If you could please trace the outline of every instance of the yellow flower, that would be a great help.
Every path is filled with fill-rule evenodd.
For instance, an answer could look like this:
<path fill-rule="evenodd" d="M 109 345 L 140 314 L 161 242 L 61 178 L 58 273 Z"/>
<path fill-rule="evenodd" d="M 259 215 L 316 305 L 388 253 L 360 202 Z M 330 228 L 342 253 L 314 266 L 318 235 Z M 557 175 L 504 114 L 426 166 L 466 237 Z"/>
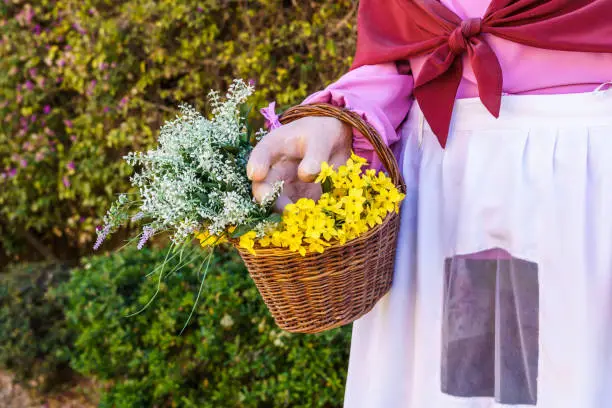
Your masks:
<path fill-rule="evenodd" d="M 211 246 L 215 246 L 224 243 L 228 241 L 225 235 L 220 236 L 212 235 L 206 230 L 202 232 L 196 232 L 196 239 L 200 240 L 200 245 L 205 248 Z"/>
<path fill-rule="evenodd" d="M 393 203 L 395 212 L 399 214 L 399 205 L 404 198 L 405 198 L 405 194 L 401 193 L 396 189 L 398 188 L 394 188 L 389 191 L 389 200 Z"/>
<path fill-rule="evenodd" d="M 370 210 L 366 213 L 366 217 L 365 221 L 366 221 L 370 228 L 372 228 L 376 225 L 379 225 L 383 223 L 383 218 L 382 218 L 380 213 L 375 209 L 370 208 Z"/>
<path fill-rule="evenodd" d="M 350 181 L 349 184 L 351 188 L 356 188 L 361 189 L 365 188 L 367 184 L 367 180 L 363 178 L 359 175 L 354 174 L 349 177 Z"/>
<path fill-rule="evenodd" d="M 335 200 L 339 200 L 347 194 L 347 189 L 343 188 L 335 188 L 332 192 L 332 196 Z"/>
<path fill-rule="evenodd" d="M 303 234 L 297 226 L 290 226 L 289 228 L 281 233 L 283 244 L 283 246 L 287 246 L 292 251 L 298 251 L 302 244 Z"/>
<path fill-rule="evenodd" d="M 311 238 L 319 238 L 324 231 L 326 227 L 326 221 L 325 217 L 321 214 L 307 218 L 306 223 L 305 236 Z"/>
<path fill-rule="evenodd" d="M 270 236 L 266 235 L 259 240 L 259 245 L 264 248 L 265 248 L 269 247 L 272 243 L 272 239 Z"/>
<path fill-rule="evenodd" d="M 327 162 L 323 162 L 321 165 L 321 170 L 319 174 L 315 180 L 316 183 L 323 183 L 328 177 L 332 179 L 332 180 L 335 178 L 336 174 L 334 171 L 334 169 L 333 165 L 329 166 Z"/>
<path fill-rule="evenodd" d="M 274 247 L 284 247 L 287 245 L 283 245 L 282 236 L 282 235 L 281 231 L 275 231 L 272 233 L 271 242 Z"/>
<path fill-rule="evenodd" d="M 344 180 L 348 178 L 352 171 L 352 162 L 349 158 L 349 160 L 346 165 L 340 165 L 337 172 L 338 176 L 339 181 L 340 180 Z"/>
<path fill-rule="evenodd" d="M 311 238 L 307 238 L 306 237 L 305 242 L 309 244 L 308 251 L 313 252 L 323 253 L 326 247 L 330 246 L 330 244 L 326 242 L 319 239 Z"/>
<path fill-rule="evenodd" d="M 333 166 L 323 163 L 316 181 L 322 183 L 333 181 L 333 190 L 322 194 L 317 202 L 303 197 L 295 203 L 287 205 L 283 213 L 282 222 L 257 242 L 262 247 L 285 247 L 304 256 L 308 253 L 322 253 L 328 246 L 338 243 L 342 245 L 348 241 L 356 238 L 382 222 L 390 211 L 399 211 L 399 204 L 404 198 L 404 194 L 400 193 L 386 174 L 370 169 L 363 171 L 362 167 L 366 165 L 366 160 L 352 153 L 351 158 L 335 171 Z M 241 237 L 240 246 L 252 252 L 256 236 L 253 232 Z"/>
<path fill-rule="evenodd" d="M 240 237 L 239 242 L 240 247 L 247 250 L 247 251 L 253 255 L 255 255 L 256 254 L 253 247 L 255 243 L 256 233 L 255 231 L 250 231 Z"/>
<path fill-rule="evenodd" d="M 351 152 L 351 160 L 360 165 L 365 165 L 367 164 L 367 160 L 364 158 L 355 154 L 354 152 Z"/>
<path fill-rule="evenodd" d="M 300 210 L 308 211 L 314 209 L 316 205 L 314 201 L 314 200 L 307 198 L 300 198 L 295 204 L 296 207 Z"/>
<path fill-rule="evenodd" d="M 363 197 L 363 189 L 349 189 L 349 195 L 342 198 L 342 201 L 344 205 L 345 213 L 346 221 L 350 221 L 360 218 L 361 214 L 363 210 L 363 205 L 365 202 L 365 197 Z"/>

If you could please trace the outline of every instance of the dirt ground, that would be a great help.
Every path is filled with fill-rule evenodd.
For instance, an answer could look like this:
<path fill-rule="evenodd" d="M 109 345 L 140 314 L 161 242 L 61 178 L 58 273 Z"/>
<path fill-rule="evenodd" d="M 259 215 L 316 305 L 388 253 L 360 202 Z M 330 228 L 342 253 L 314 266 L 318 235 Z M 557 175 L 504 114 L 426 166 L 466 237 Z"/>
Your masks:
<path fill-rule="evenodd" d="M 57 395 L 42 397 L 34 395 L 19 385 L 13 383 L 13 378 L 9 373 L 0 371 L 0 407 L 5 408 L 96 408 L 97 393 L 93 385 L 85 382 L 76 383 L 70 390 Z"/>

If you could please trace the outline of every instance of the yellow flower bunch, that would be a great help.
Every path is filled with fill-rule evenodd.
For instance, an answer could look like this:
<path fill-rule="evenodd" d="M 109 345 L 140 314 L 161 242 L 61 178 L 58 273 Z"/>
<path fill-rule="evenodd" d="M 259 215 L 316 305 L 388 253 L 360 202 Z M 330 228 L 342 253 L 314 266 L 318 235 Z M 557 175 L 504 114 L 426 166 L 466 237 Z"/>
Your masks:
<path fill-rule="evenodd" d="M 320 173 L 315 181 L 322 185 L 323 193 L 317 202 L 311 199 L 303 198 L 292 204 L 286 206 L 282 216 L 282 220 L 275 228 L 270 230 L 259 239 L 255 231 L 250 231 L 239 238 L 239 246 L 254 254 L 256 246 L 264 248 L 271 247 L 286 248 L 293 252 L 298 252 L 303 256 L 312 252 L 322 253 L 328 247 L 335 244 L 343 245 L 347 242 L 358 237 L 378 224 L 382 224 L 387 215 L 392 211 L 399 212 L 399 205 L 405 197 L 384 173 L 369 169 L 364 172 L 362 168 L 366 165 L 366 160 L 353 154 L 346 164 L 335 169 L 326 163 L 322 164 Z"/>

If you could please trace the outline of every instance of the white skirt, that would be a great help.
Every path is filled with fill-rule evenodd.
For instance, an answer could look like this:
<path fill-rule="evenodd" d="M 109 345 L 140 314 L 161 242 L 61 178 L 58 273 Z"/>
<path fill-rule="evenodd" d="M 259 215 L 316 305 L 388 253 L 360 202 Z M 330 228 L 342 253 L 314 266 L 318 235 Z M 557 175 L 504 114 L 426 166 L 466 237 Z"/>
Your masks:
<path fill-rule="evenodd" d="M 449 142 L 443 151 L 416 105 L 402 129 L 404 143 L 401 167 L 409 190 L 401 212 L 402 221 L 393 288 L 372 311 L 354 324 L 345 401 L 345 408 L 487 408 L 498 407 L 585 408 L 612 407 L 612 91 L 569 95 L 504 96 L 499 120 L 492 117 L 477 99 L 463 99 L 456 103 Z"/>

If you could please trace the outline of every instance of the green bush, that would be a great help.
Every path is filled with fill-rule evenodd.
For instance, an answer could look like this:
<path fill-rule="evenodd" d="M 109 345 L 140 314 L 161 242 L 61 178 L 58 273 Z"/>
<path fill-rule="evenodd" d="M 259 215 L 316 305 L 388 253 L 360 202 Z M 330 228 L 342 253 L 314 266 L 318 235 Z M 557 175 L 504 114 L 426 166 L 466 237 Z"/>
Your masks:
<path fill-rule="evenodd" d="M 201 108 L 209 89 L 225 89 L 233 77 L 256 80 L 260 91 L 253 101 L 260 106 L 267 100 L 276 99 L 282 107 L 291 105 L 340 76 L 349 66 L 355 43 L 354 19 L 357 3 L 353 0 L 290 1 L 264 0 L 245 1 L 189 0 L 37 0 L 11 0 L 0 2 L 0 199 L 0 245 L 6 251 L 28 255 L 24 247 L 42 248 L 49 245 L 57 257 L 77 259 L 88 253 L 97 223 L 116 192 L 127 189 L 128 168 L 119 158 L 129 150 L 146 148 L 152 144 L 160 124 L 174 114 L 178 102 L 189 102 Z"/>
<path fill-rule="evenodd" d="M 77 333 L 72 367 L 82 374 L 109 381 L 112 386 L 103 398 L 100 407 L 138 407 L 161 406 L 194 407 L 341 407 L 348 354 L 350 328 L 345 328 L 318 335 L 292 335 L 277 328 L 241 262 L 233 252 L 215 254 L 194 314 L 185 331 L 178 335 L 194 305 L 200 283 L 200 262 L 193 262 L 179 272 L 163 278 L 157 298 L 141 313 L 131 317 L 125 317 L 141 309 L 155 292 L 159 281 L 156 276 L 144 277 L 166 256 L 160 252 L 130 250 L 110 257 L 94 257 L 86 261 L 81 269 L 75 270 L 70 281 L 61 288 L 61 295 L 69 299 L 67 317 L 70 325 Z"/>
<path fill-rule="evenodd" d="M 63 265 L 32 264 L 30 265 L 14 265 L 0 274 L 0 367 L 11 370 L 22 384 L 34 385 L 38 391 L 46 392 L 63 381 L 69 379 L 71 372 L 69 368 L 70 349 L 74 336 L 67 326 L 64 314 L 64 299 L 53 296 L 51 290 L 70 277 L 69 269 Z"/>

